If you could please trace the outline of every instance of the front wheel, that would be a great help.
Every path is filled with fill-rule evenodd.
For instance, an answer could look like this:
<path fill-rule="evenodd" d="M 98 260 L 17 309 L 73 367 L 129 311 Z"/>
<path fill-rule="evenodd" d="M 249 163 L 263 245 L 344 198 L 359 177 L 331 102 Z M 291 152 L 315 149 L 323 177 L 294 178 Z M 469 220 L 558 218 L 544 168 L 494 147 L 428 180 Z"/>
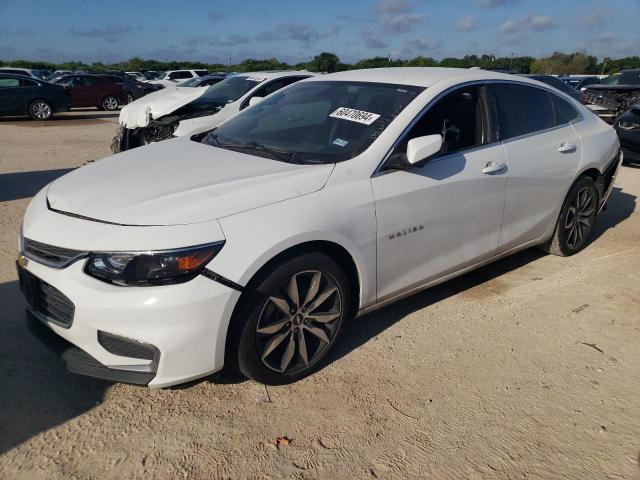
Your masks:
<path fill-rule="evenodd" d="M 113 111 L 117 110 L 118 106 L 119 105 L 118 100 L 115 96 L 111 95 L 106 95 L 103 99 L 101 103 L 101 106 L 103 110 L 109 111 Z"/>
<path fill-rule="evenodd" d="M 330 257 L 322 253 L 308 253 L 291 259 L 265 272 L 256 283 L 253 294 L 246 298 L 240 308 L 240 314 L 235 319 L 241 326 L 237 330 L 232 360 L 243 374 L 258 382 L 273 385 L 291 383 L 309 375 L 318 369 L 335 344 L 350 309 L 351 298 L 348 279 L 339 265 Z"/>
<path fill-rule="evenodd" d="M 540 248 L 549 253 L 561 256 L 569 256 L 579 252 L 587 245 L 587 239 L 593 228 L 599 204 L 599 193 L 592 179 L 588 177 L 583 177 L 576 182 L 567 196 L 560 213 L 553 236 Z"/>

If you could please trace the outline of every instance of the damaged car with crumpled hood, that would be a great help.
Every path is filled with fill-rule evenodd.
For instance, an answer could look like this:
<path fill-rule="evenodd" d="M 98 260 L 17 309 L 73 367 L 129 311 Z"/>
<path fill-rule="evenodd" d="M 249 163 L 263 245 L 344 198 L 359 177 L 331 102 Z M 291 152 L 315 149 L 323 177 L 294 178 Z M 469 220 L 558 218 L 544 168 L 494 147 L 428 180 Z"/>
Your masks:
<path fill-rule="evenodd" d="M 207 88 L 191 88 L 171 87 L 150 94 L 125 106 L 121 111 L 119 117 L 119 127 L 111 145 L 112 152 L 116 153 L 170 138 L 213 128 L 249 106 L 253 105 L 272 93 L 293 83 L 315 75 L 305 71 L 280 71 L 276 72 L 253 72 L 233 75 Z"/>
<path fill-rule="evenodd" d="M 600 84 L 588 86 L 582 93 L 581 101 L 585 105 L 603 120 L 608 123 L 613 125 L 622 114 L 630 109 L 635 104 L 640 102 L 640 69 L 626 70 L 613 74 L 602 80 Z"/>

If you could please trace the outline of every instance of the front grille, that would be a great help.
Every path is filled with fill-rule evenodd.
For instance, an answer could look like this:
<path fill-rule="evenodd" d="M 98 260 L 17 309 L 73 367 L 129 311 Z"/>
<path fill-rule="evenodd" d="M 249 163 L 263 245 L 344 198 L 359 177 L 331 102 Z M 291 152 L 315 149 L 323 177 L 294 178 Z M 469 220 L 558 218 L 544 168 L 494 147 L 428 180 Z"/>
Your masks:
<path fill-rule="evenodd" d="M 71 327 L 73 320 L 75 307 L 72 301 L 56 288 L 50 285 L 23 268 L 19 268 L 18 271 L 21 290 L 25 298 L 27 304 L 35 315 L 42 317 L 46 320 L 67 328 Z"/>
<path fill-rule="evenodd" d="M 147 360 L 153 360 L 157 349 L 150 345 L 143 344 L 139 342 L 104 332 L 100 331 L 98 333 L 98 342 L 103 348 L 114 355 Z"/>
<path fill-rule="evenodd" d="M 87 256 L 85 252 L 44 244 L 24 237 L 23 253 L 25 256 L 39 263 L 56 268 L 64 268 L 80 258 Z"/>
<path fill-rule="evenodd" d="M 607 109 L 614 113 L 621 113 L 626 110 L 634 103 L 640 100 L 640 90 L 622 91 L 612 91 L 589 89 L 582 92 L 582 102 L 586 105 L 593 104 Z"/>

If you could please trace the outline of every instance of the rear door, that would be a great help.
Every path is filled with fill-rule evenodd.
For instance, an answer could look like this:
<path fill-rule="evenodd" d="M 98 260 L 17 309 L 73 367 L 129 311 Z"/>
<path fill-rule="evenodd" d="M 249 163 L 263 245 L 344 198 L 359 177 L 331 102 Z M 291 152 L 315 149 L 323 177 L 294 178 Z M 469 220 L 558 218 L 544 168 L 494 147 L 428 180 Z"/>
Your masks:
<path fill-rule="evenodd" d="M 382 170 L 371 179 L 376 208 L 378 261 L 377 266 L 378 298 L 382 299 L 400 291 L 426 283 L 493 256 L 497 250 L 505 199 L 507 174 L 504 149 L 499 142 L 494 141 L 483 87 L 479 85 L 461 87 L 445 95 L 417 119 L 416 123 L 395 147 L 389 158 L 405 154 L 408 140 L 425 135 L 442 134 L 444 139 L 442 151 L 423 165 L 402 170 Z"/>
<path fill-rule="evenodd" d="M 567 101 L 545 89 L 530 85 L 511 83 L 494 83 L 489 88 L 489 100 L 495 116 L 494 121 L 498 126 L 498 134 L 506 152 L 508 171 L 507 193 L 500 245 L 501 252 L 541 238 L 556 219 L 569 185 L 579 166 L 581 157 L 581 141 L 571 123 L 579 119 L 580 115 Z"/>

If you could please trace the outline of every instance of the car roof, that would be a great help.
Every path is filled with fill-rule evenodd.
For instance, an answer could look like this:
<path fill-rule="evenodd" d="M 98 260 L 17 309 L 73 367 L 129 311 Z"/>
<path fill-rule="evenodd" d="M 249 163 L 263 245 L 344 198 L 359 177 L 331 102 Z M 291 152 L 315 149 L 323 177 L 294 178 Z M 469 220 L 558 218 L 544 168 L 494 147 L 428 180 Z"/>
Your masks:
<path fill-rule="evenodd" d="M 304 70 L 300 70 L 296 71 L 286 70 L 288 71 L 266 71 L 244 72 L 237 73 L 229 76 L 239 77 L 239 76 L 260 78 L 264 80 L 271 80 L 284 77 L 291 76 L 317 76 L 318 74 Z"/>
<path fill-rule="evenodd" d="M 17 67 L 0 67 L 0 71 L 5 70 L 17 70 L 21 71 L 30 72 L 34 70 L 32 69 L 23 68 Z"/>
<path fill-rule="evenodd" d="M 0 71 L 0 75 L 3 77 L 15 78 L 22 79 L 26 79 L 34 81 L 40 81 L 42 82 L 43 80 L 33 77 L 25 75 L 13 73 L 6 73 L 1 70 Z"/>
<path fill-rule="evenodd" d="M 523 78 L 512 75 L 479 69 L 446 68 L 440 67 L 391 67 L 387 68 L 381 68 L 354 70 L 334 73 L 315 78 L 314 81 L 332 80 L 385 83 L 429 87 L 441 81 L 457 78 L 460 82 L 478 80 L 519 80 Z M 532 81 L 524 79 L 525 83 Z"/>

